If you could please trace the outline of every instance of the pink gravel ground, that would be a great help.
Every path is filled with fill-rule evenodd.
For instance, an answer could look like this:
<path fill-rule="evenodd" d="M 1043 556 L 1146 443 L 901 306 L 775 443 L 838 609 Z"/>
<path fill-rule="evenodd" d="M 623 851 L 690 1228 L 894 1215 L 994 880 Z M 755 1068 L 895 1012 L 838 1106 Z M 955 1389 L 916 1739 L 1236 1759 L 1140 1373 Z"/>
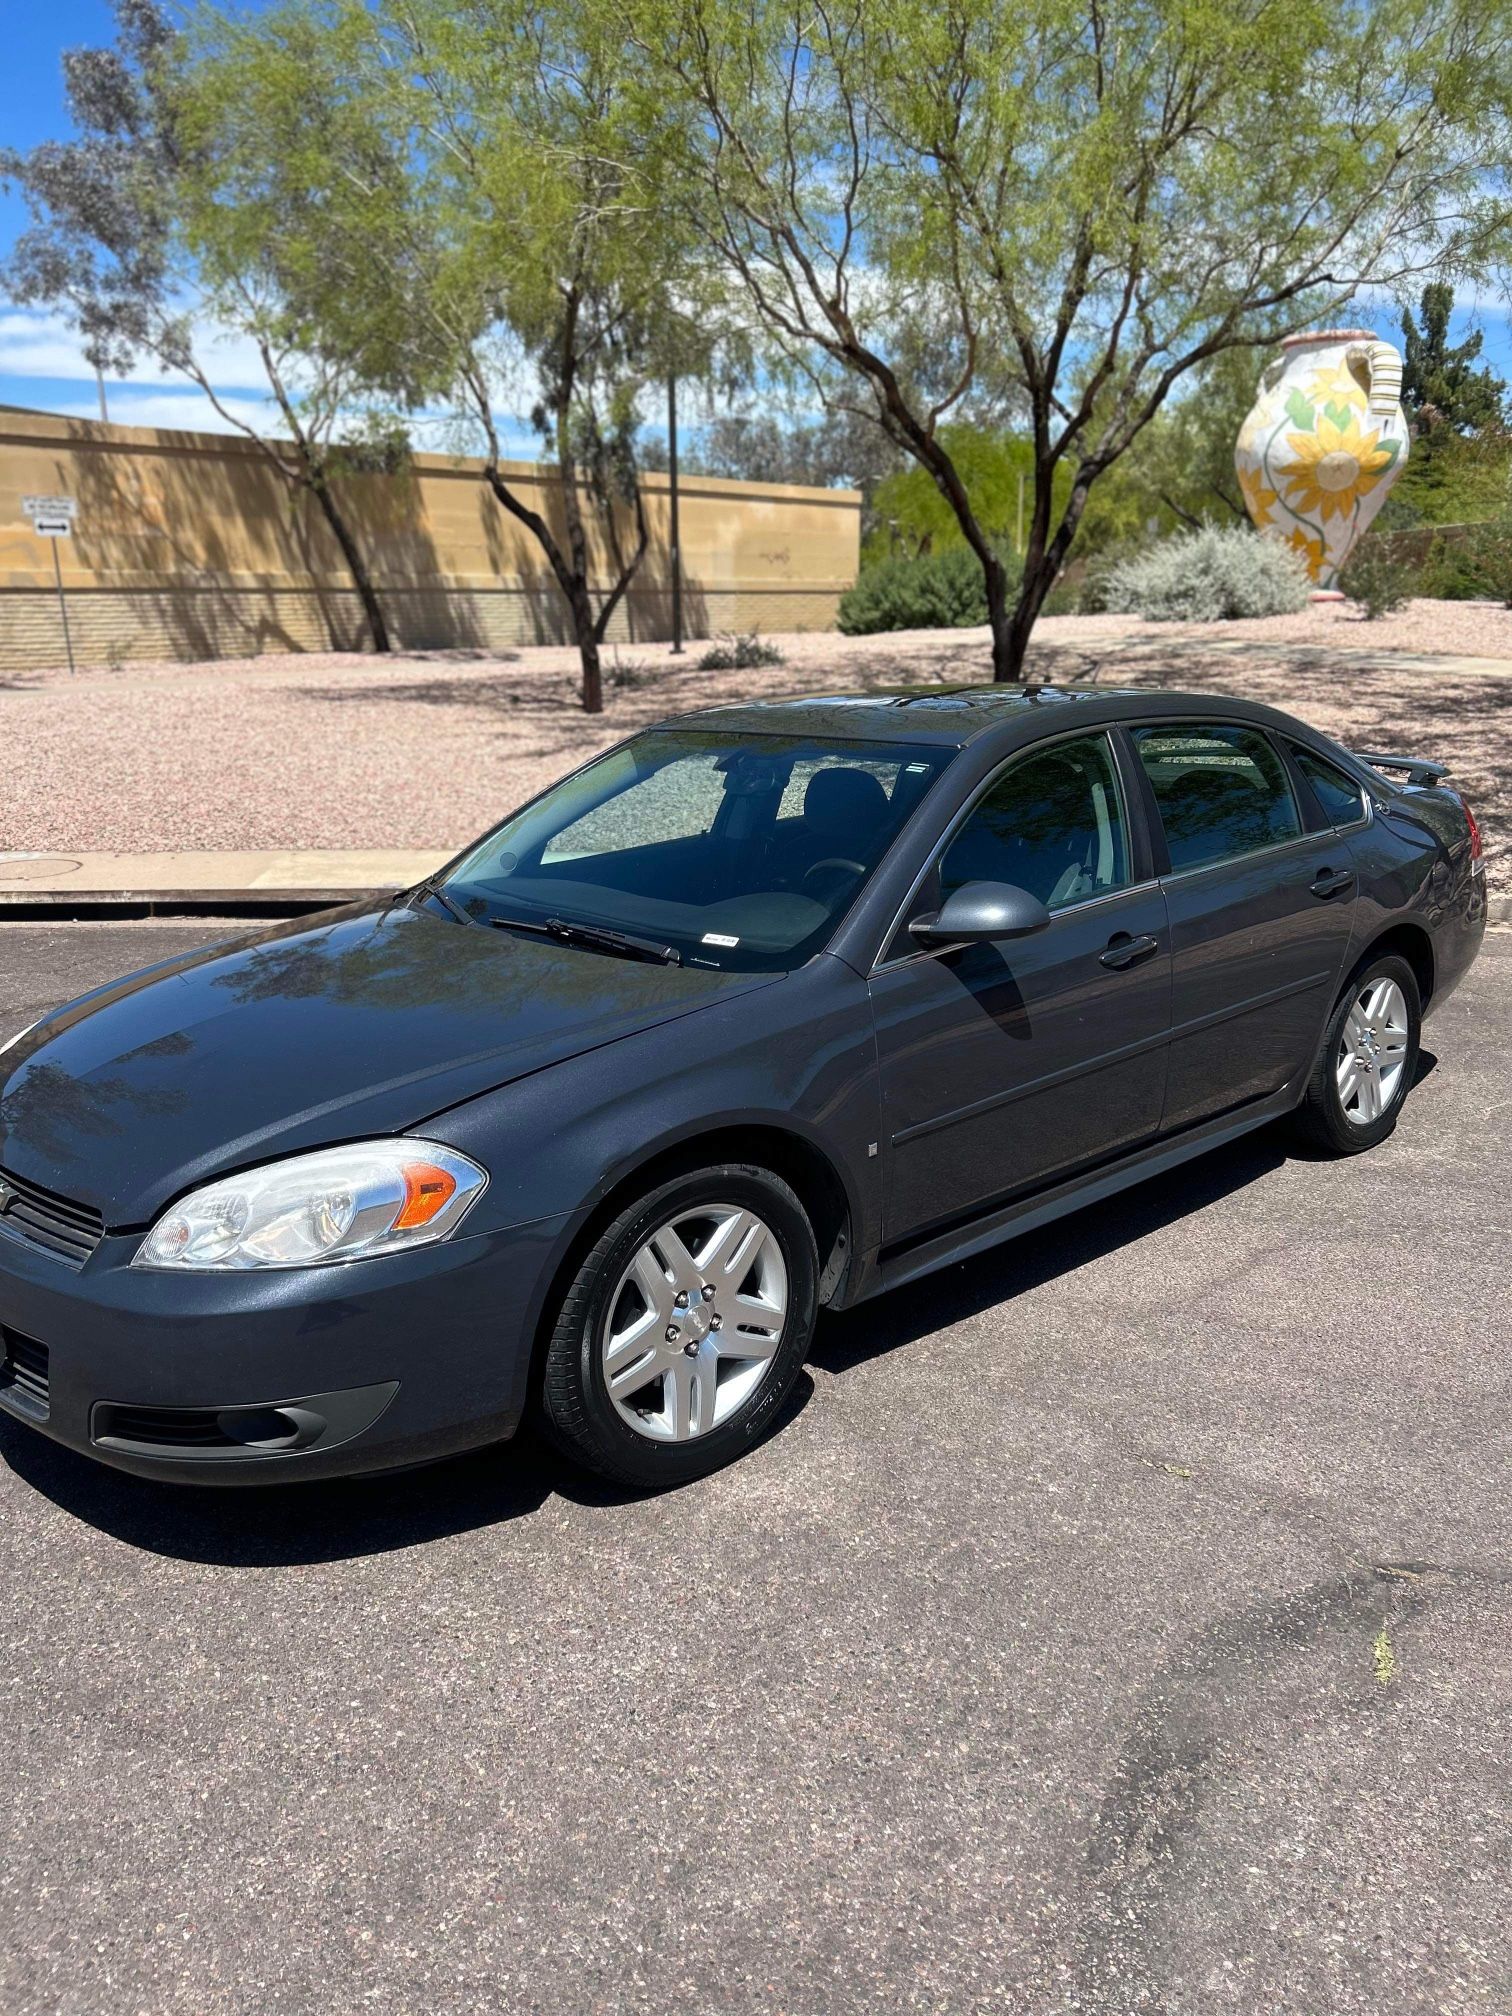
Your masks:
<path fill-rule="evenodd" d="M 0 849 L 155 851 L 321 847 L 454 847 L 594 752 L 651 721 L 715 701 L 817 690 L 986 679 L 990 674 L 985 630 L 849 639 L 819 632 L 775 637 L 788 662 L 770 670 L 724 674 L 698 671 L 699 644 L 678 660 L 662 645 L 623 647 L 609 660 L 607 713 L 588 718 L 575 706 L 576 655 L 556 646 L 493 657 L 438 652 L 391 658 L 319 653 L 200 664 L 138 664 L 111 671 L 22 673 L 0 680 Z M 1490 604 L 1414 602 L 1392 618 L 1367 624 L 1347 605 L 1322 606 L 1292 617 L 1218 625 L 1154 625 L 1112 616 L 1045 619 L 1036 632 L 1030 672 L 1037 677 L 1248 695 L 1291 710 L 1354 747 L 1400 749 L 1449 761 L 1481 818 L 1498 883 L 1512 851 L 1512 789 L 1505 744 L 1512 713 L 1512 612 Z M 1419 654 L 1500 661 L 1499 665 L 1433 664 Z"/>

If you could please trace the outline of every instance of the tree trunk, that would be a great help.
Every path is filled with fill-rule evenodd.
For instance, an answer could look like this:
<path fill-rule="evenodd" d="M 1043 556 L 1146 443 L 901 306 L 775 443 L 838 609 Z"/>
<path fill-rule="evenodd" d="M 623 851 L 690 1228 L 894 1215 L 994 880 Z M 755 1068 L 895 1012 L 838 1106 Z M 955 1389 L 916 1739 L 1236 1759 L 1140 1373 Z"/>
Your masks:
<path fill-rule="evenodd" d="M 319 502 L 328 525 L 341 548 L 349 572 L 359 595 L 372 639 L 373 650 L 377 653 L 390 653 L 392 646 L 386 624 L 373 583 L 360 549 L 325 479 L 318 475 L 311 475 L 310 486 Z"/>
<path fill-rule="evenodd" d="M 604 706 L 598 629 L 586 579 L 580 574 L 574 577 L 569 602 L 582 669 L 581 702 L 584 712 L 591 714 L 602 714 Z"/>

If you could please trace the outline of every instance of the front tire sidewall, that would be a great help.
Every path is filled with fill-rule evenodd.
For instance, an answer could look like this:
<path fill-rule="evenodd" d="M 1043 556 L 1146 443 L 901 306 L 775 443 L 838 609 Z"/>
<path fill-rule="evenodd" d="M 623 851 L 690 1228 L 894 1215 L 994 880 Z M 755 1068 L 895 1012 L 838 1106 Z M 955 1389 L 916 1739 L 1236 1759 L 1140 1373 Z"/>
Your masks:
<path fill-rule="evenodd" d="M 705 1475 L 737 1458 L 772 1427 L 802 1367 L 816 1317 L 818 1264 L 814 1236 L 803 1208 L 790 1187 L 774 1174 L 747 1164 L 709 1167 L 662 1184 L 626 1210 L 604 1232 L 582 1264 L 569 1291 L 548 1348 L 542 1394 L 543 1414 L 552 1438 L 577 1462 L 636 1487 L 670 1486 Z M 778 1240 L 787 1274 L 788 1312 L 782 1340 L 769 1371 L 749 1400 L 709 1434 L 681 1443 L 655 1443 L 639 1435 L 623 1421 L 608 1394 L 602 1362 L 602 1331 L 608 1304 L 636 1251 L 665 1223 L 716 1199 L 748 1207 L 763 1219 Z"/>

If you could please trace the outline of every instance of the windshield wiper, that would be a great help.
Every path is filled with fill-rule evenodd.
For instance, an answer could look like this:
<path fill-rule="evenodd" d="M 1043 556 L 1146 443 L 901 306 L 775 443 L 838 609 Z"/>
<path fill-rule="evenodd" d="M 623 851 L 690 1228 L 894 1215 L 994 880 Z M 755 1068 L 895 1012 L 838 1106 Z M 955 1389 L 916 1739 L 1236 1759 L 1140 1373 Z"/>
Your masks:
<path fill-rule="evenodd" d="M 551 918 L 541 921 L 492 915 L 488 921 L 497 928 L 517 930 L 551 937 L 562 943 L 578 945 L 612 955 L 671 965 L 681 965 L 681 954 L 671 945 L 602 927 Z"/>
<path fill-rule="evenodd" d="M 426 896 L 434 897 L 458 922 L 469 925 L 479 922 L 450 897 L 440 883 L 439 876 L 432 876 L 415 886 L 410 892 L 411 901 Z"/>

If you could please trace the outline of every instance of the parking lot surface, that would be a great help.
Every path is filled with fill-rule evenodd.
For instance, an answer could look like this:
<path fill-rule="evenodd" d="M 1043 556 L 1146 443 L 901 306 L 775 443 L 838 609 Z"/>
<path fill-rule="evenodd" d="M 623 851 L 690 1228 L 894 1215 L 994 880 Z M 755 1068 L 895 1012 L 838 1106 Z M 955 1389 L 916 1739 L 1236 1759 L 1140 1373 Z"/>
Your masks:
<path fill-rule="evenodd" d="M 986 1257 L 822 1324 L 809 1374 L 780 1432 L 734 1469 L 661 1499 L 608 1494 L 527 1442 L 388 1480 L 230 1494 L 157 1487 L 98 1469 L 0 1417 L 0 2009 L 21 2012 L 646 2012 L 646 2016 L 862 2012 L 1503 2012 L 1512 2006 L 1512 1628 L 1508 1133 L 1512 1110 L 1512 934 L 1500 933 L 1425 1035 L 1424 1073 L 1390 1142 L 1347 1164 L 1297 1159 L 1269 1132 Z M 0 925 L 0 1034 L 87 985 L 217 934 L 213 925 Z"/>

